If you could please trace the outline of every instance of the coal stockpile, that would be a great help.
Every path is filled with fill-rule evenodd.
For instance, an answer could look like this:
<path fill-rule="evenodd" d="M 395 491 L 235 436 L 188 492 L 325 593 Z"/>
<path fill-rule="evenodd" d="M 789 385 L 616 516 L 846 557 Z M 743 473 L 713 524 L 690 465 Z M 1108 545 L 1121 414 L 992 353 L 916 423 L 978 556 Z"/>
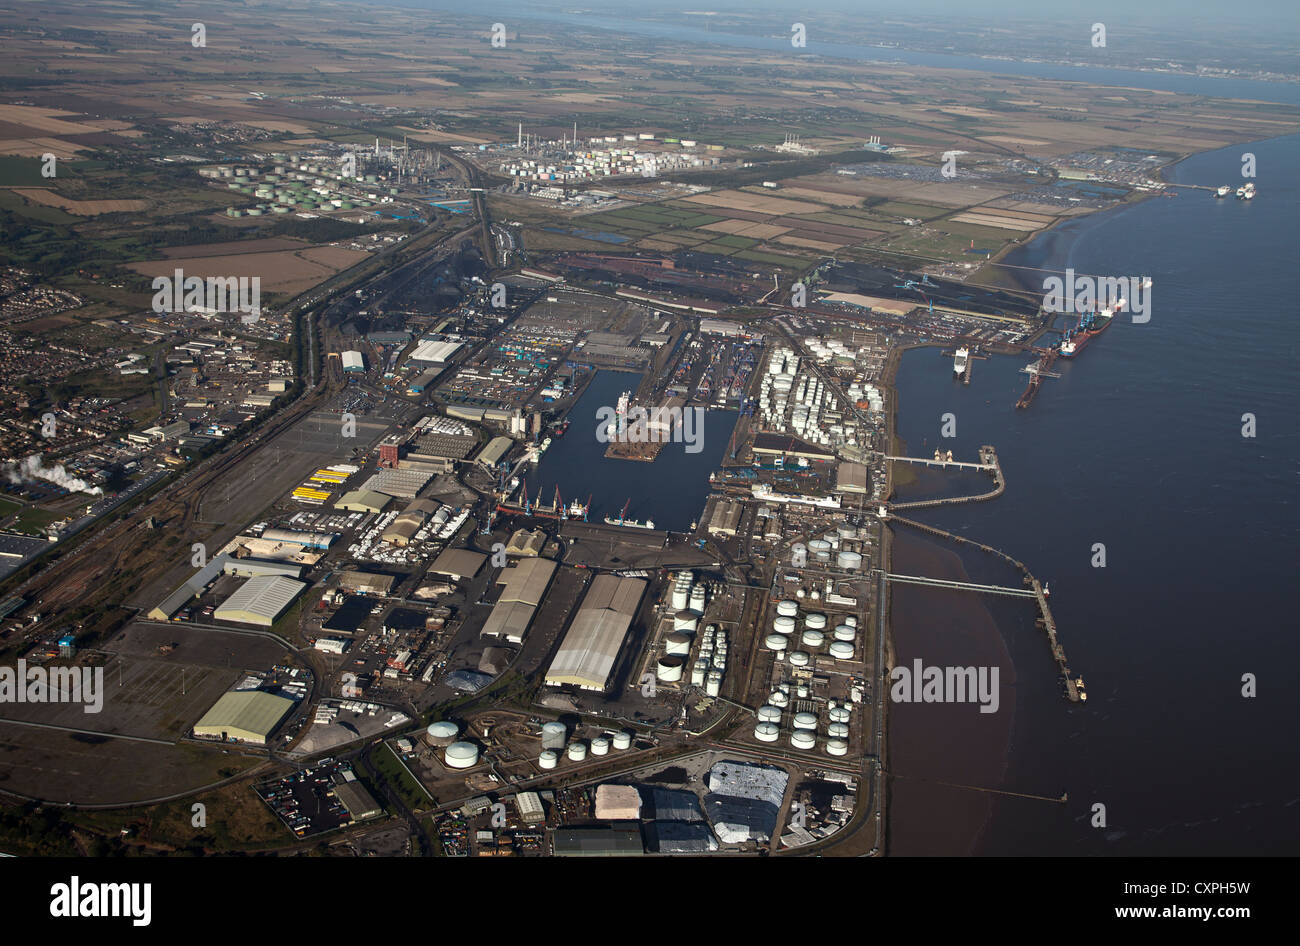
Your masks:
<path fill-rule="evenodd" d="M 933 305 L 992 315 L 1018 314 L 1031 316 L 1037 312 L 1038 303 L 1023 296 L 1004 291 L 988 290 L 941 278 L 932 277 L 889 268 L 857 263 L 839 263 L 823 271 L 824 282 L 819 288 L 837 292 L 855 293 L 913 302 L 919 305 Z"/>

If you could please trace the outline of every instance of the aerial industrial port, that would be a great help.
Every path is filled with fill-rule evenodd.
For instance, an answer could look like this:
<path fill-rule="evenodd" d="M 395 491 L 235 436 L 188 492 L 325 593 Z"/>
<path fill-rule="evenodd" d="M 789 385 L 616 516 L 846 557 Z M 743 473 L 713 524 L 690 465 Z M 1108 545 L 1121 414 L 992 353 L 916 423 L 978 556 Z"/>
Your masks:
<path fill-rule="evenodd" d="M 564 19 L 474 26 L 471 53 L 463 13 L 387 10 L 382 27 L 348 4 L 269 6 L 295 42 L 267 41 L 260 4 L 207 26 L 129 3 L 51 4 L 49 33 L 16 31 L 23 62 L 0 93 L 0 215 L 8 257 L 0 274 L 0 357 L 6 366 L 0 515 L 0 851 L 27 854 L 247 854 L 428 857 L 887 856 L 898 790 L 890 728 L 900 703 L 954 703 L 955 731 L 1046 684 L 1053 713 L 1093 711 L 1071 622 L 1035 547 L 982 536 L 978 523 L 925 521 L 929 509 L 997 509 L 1019 486 L 1006 446 L 1123 344 L 1126 319 L 1140 323 L 1154 288 L 1142 260 L 1076 305 L 1073 271 L 1004 262 L 1033 238 L 1098 212 L 1177 192 L 1161 171 L 1189 153 L 1300 128 L 1297 109 L 1261 101 L 1235 109 L 1207 96 L 972 72 L 960 84 L 938 66 L 800 57 L 773 65 L 762 44 L 674 52 L 643 36 L 626 49 L 592 27 L 569 49 Z M 894 593 L 985 602 L 1034 626 L 1033 655 L 986 666 L 933 666 L 899 657 Z M 957 440 L 949 413 L 920 441 L 900 435 L 900 363 L 921 362 L 927 386 L 1006 407 L 1006 430 Z M 1003 578 L 939 576 L 895 561 L 903 535 Z M 956 785 L 979 798 L 1016 797 L 1086 821 L 1051 780 L 1039 788 Z M 1228 214 L 1260 211 L 1271 197 L 1247 181 L 1235 201 L 1201 201 Z M 175 45 L 187 65 L 140 66 L 156 42 Z M 1044 290 L 1062 275 L 1071 287 L 1057 306 Z M 199 824 L 196 808 L 222 812 L 219 829 Z"/>

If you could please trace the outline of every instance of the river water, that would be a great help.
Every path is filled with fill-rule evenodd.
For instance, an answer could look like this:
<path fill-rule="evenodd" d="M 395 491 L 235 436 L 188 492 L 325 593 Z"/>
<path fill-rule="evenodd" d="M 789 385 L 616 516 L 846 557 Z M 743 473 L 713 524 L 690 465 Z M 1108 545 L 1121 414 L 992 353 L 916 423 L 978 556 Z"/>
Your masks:
<path fill-rule="evenodd" d="M 1300 209 L 1294 169 L 1300 166 L 1300 135 L 1195 156 L 1170 170 L 1175 183 L 1236 183 L 1246 149 L 1258 156 L 1260 197 L 1246 203 L 1190 191 L 1070 222 L 1008 258 L 1007 263 L 1112 275 L 1152 276 L 1152 319 L 1139 325 L 1122 315 L 1072 362 L 1057 361 L 1061 379 L 1047 379 L 1031 409 L 1015 411 L 1027 356 L 977 360 L 969 387 L 952 383 L 950 362 L 930 348 L 907 352 L 901 366 L 899 431 L 913 453 L 943 444 L 958 458 L 974 458 L 980 443 L 995 444 L 1007 478 L 1007 494 L 994 501 L 921 514 L 917 518 L 1008 551 L 1051 585 L 1053 611 L 1072 669 L 1086 679 L 1089 700 L 1074 707 L 1063 700 L 1031 603 L 912 589 L 893 594 L 899 657 L 940 665 L 972 662 L 1003 650 L 1004 726 L 979 718 L 973 706 L 895 706 L 892 848 L 895 853 L 1086 854 L 1295 854 L 1300 836 L 1300 760 L 1287 733 L 1300 714 L 1300 695 L 1292 684 L 1300 651 L 1294 620 L 1297 475 L 1300 471 L 1299 372 L 1291 268 Z M 901 528 L 895 571 L 929 568 L 992 583 L 1019 584 L 1013 570 L 978 552 L 963 557 Z M 1047 796 L 1070 792 L 1067 805 L 983 794 L 936 784 L 935 780 Z M 956 414 L 957 438 L 941 439 L 941 414 Z M 1258 696 L 1242 697 L 1244 674 L 1257 675 Z M 1256 436 L 1243 436 L 1244 414 L 1255 416 Z M 1093 827 L 1095 804 L 1105 805 L 1105 827 Z M 1097 543 L 1105 546 L 1105 567 L 1094 567 Z"/>

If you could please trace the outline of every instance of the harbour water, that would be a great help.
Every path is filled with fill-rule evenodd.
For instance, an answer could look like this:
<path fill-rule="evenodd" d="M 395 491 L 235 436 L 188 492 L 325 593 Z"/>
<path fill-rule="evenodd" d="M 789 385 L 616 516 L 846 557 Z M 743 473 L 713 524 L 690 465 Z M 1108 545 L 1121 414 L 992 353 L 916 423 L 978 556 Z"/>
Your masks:
<path fill-rule="evenodd" d="M 591 495 L 591 521 L 600 522 L 606 516 L 617 517 L 626 503 L 628 519 L 653 520 L 656 528 L 685 532 L 701 515 L 710 487 L 708 475 L 719 467 L 738 417 L 735 411 L 707 410 L 702 427 L 698 428 L 700 452 L 688 453 L 686 443 L 667 443 L 653 463 L 605 458 L 607 444 L 597 439 L 597 409 L 615 406 L 622 391 L 635 391 L 641 375 L 602 369 L 596 374 L 569 414 L 570 426 L 565 436 L 554 438 L 550 447 L 525 478 L 530 496 L 536 497 L 540 489 L 542 501 L 549 503 L 557 485 L 566 503 L 574 499 L 585 503 Z"/>
<path fill-rule="evenodd" d="M 942 413 L 956 414 L 955 458 L 973 458 L 981 443 L 995 444 L 1009 485 L 1003 498 L 919 513 L 916 518 L 1008 551 L 1051 585 L 1052 606 L 1072 668 L 1087 680 L 1088 702 L 1066 703 L 1030 604 L 953 592 L 895 591 L 893 612 L 900 659 L 922 656 L 930 665 L 966 663 L 1004 648 L 1002 713 L 1014 714 L 1000 727 L 976 718 L 971 706 L 894 707 L 891 852 L 909 853 L 1192 855 L 1293 853 L 1300 831 L 1300 755 L 1291 750 L 1290 725 L 1300 714 L 1300 693 L 1290 684 L 1300 651 L 1293 618 L 1300 428 L 1295 419 L 1300 388 L 1292 281 L 1279 260 L 1294 254 L 1300 205 L 1293 169 L 1300 165 L 1300 135 L 1195 156 L 1170 170 L 1171 181 L 1211 185 L 1240 181 L 1241 153 L 1254 152 L 1261 170 L 1255 201 L 1218 200 L 1193 190 L 1070 222 L 1007 258 L 1010 264 L 1097 274 L 1153 277 L 1151 322 L 1136 325 L 1124 314 L 1073 361 L 1060 361 L 1028 411 L 1015 411 L 1028 356 L 977 361 L 970 386 L 952 383 L 950 362 L 931 348 L 905 354 L 899 376 L 899 432 L 914 455 L 939 445 Z M 899 528 L 897 569 L 934 567 L 992 583 L 1019 584 L 1010 570 L 977 553 L 957 560 L 947 549 Z M 1053 796 L 1069 790 L 1065 806 L 935 785 L 935 780 Z M 1258 696 L 1243 697 L 1245 674 L 1255 674 Z M 1242 436 L 1246 413 L 1255 416 L 1256 437 Z M 1093 827 L 1097 804 L 1105 806 L 1106 827 Z M 924 480 L 908 490 L 912 497 L 934 487 Z M 1095 567 L 1098 543 L 1105 546 L 1105 567 Z"/>

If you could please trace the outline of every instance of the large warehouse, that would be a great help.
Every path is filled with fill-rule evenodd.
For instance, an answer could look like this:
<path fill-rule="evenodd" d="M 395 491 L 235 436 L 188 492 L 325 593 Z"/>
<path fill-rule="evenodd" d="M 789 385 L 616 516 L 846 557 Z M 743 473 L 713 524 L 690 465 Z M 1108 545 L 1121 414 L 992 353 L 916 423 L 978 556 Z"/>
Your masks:
<path fill-rule="evenodd" d="M 259 690 L 226 692 L 193 727 L 194 737 L 219 739 L 226 741 L 238 741 L 256 745 L 265 745 L 272 732 L 293 706 L 293 700 Z"/>
<path fill-rule="evenodd" d="M 306 583 L 281 576 L 267 575 L 250 579 L 222 603 L 214 612 L 214 619 L 270 627 L 296 597 L 307 587 Z"/>
<path fill-rule="evenodd" d="M 604 691 L 609 685 L 615 662 L 634 618 L 645 588 L 644 580 L 601 574 L 594 579 L 581 607 L 575 616 L 545 677 L 546 684 L 554 686 L 569 684 L 591 690 Z"/>
<path fill-rule="evenodd" d="M 523 560 L 503 570 L 497 582 L 506 586 L 484 625 L 480 636 L 502 638 L 509 642 L 518 644 L 522 642 L 535 613 L 543 598 L 556 569 L 555 563 L 547 559 L 534 558 Z"/>

